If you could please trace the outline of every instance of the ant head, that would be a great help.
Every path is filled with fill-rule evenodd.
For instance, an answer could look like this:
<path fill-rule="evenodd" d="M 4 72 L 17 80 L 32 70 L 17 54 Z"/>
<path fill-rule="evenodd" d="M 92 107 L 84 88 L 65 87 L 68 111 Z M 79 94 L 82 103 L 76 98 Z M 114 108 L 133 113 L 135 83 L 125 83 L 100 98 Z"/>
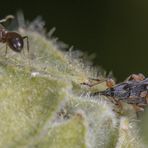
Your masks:
<path fill-rule="evenodd" d="M 22 48 L 23 50 L 24 43 L 23 39 L 24 39 L 21 35 L 15 32 L 7 32 L 6 37 L 6 41 L 9 47 L 16 52 L 21 52 Z"/>

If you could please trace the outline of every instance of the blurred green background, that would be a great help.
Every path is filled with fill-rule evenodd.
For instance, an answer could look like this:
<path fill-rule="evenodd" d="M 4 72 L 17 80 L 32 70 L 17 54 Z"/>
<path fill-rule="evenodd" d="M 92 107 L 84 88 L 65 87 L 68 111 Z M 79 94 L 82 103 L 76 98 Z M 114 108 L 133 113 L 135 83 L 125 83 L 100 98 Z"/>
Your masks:
<path fill-rule="evenodd" d="M 23 0 L 15 0 L 11 1 L 5 0 L 1 1 L 0 16 L 2 18 L 8 14 L 15 14 L 17 10 L 21 10 L 25 13 L 25 18 L 31 21 L 33 19 L 38 15 L 42 16 L 46 23 L 46 28 L 50 29 L 55 26 L 56 28 L 55 36 L 59 37 L 59 39 L 70 45 L 74 45 L 76 49 L 82 50 L 90 54 L 95 54 L 96 56 L 94 60 L 94 63 L 104 68 L 107 72 L 112 71 L 117 80 L 120 81 L 124 80 L 126 77 L 132 73 L 143 73 L 147 76 L 147 66 L 148 44 L 148 0 L 103 0 L 105 1 L 99 0 L 90 1 L 86 0 L 79 0 L 69 1 L 63 0 L 59 1 L 55 0 L 46 0 L 48 1 L 40 0 L 29 0 L 31 1 Z"/>

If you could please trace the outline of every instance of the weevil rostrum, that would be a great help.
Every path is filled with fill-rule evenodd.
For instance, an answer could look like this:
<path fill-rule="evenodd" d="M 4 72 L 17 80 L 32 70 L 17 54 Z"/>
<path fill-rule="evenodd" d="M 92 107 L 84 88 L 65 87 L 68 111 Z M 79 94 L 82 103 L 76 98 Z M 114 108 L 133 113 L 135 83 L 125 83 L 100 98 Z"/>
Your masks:
<path fill-rule="evenodd" d="M 118 84 L 114 85 L 114 81 L 112 79 L 106 80 L 106 83 L 108 87 L 106 90 L 98 92 L 95 92 L 90 94 L 91 96 L 102 95 L 110 97 L 114 100 L 115 104 L 120 104 L 122 101 L 127 103 L 133 105 L 134 109 L 138 112 L 139 111 L 143 111 L 145 106 L 148 104 L 148 78 L 145 78 L 143 74 L 132 74 L 132 75 L 128 77 L 125 81 Z M 96 79 L 97 83 L 93 84 L 86 83 L 82 83 L 83 85 L 87 85 L 91 87 L 98 84 L 102 82 L 102 81 Z"/>

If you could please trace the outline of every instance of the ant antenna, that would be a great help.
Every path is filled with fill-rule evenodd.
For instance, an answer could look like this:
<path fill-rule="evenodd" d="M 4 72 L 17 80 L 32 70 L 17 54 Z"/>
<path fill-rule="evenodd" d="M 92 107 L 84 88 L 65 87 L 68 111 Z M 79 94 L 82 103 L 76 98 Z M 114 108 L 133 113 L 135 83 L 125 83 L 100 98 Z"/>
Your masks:
<path fill-rule="evenodd" d="M 0 20 L 0 23 L 3 23 L 10 19 L 14 19 L 15 17 L 13 15 L 9 15 L 4 18 L 5 19 Z"/>

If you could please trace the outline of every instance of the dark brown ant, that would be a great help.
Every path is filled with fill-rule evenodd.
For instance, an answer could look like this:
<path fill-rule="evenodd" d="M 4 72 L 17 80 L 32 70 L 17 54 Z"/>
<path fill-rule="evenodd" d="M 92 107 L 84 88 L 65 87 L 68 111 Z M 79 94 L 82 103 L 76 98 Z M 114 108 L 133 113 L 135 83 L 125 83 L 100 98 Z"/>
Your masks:
<path fill-rule="evenodd" d="M 28 36 L 21 36 L 19 33 L 15 32 L 7 31 L 3 25 L 1 24 L 0 25 L 0 42 L 5 43 L 6 43 L 6 50 L 5 54 L 7 54 L 7 49 L 8 45 L 10 49 L 11 48 L 13 51 L 17 52 L 21 52 L 22 51 L 24 46 L 24 41 L 22 40 L 27 39 L 27 49 L 29 53 L 29 45 Z M 14 16 L 10 15 L 9 15 L 4 18 L 5 19 L 0 20 L 0 23 L 4 23 L 5 22 L 10 19 L 14 19 Z"/>

